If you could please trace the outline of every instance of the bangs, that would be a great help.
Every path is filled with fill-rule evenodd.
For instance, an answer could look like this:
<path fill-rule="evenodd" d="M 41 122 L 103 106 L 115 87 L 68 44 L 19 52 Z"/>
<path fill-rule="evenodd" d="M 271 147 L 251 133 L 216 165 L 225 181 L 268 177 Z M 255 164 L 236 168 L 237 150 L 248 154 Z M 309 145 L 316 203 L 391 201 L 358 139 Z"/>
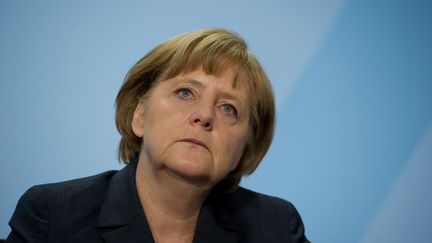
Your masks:
<path fill-rule="evenodd" d="M 235 88 L 239 87 L 240 83 L 247 83 L 252 79 L 252 75 L 248 70 L 248 63 L 250 59 L 249 53 L 245 51 L 247 47 L 245 43 L 236 39 L 226 33 L 213 33 L 213 34 L 192 40 L 185 39 L 180 41 L 169 62 L 164 72 L 159 79 L 160 80 L 172 78 L 183 73 L 187 73 L 202 68 L 205 73 L 211 75 L 218 77 L 227 72 L 232 72 L 233 76 L 233 87 Z M 178 36 L 178 38 L 182 38 L 182 36 Z"/>

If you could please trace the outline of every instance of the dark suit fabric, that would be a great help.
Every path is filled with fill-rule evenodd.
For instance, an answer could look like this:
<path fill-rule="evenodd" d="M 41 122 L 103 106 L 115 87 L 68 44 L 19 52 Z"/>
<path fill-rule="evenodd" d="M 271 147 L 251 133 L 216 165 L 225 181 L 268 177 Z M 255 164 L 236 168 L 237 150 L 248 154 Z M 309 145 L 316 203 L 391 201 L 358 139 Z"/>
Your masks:
<path fill-rule="evenodd" d="M 134 161 L 119 171 L 110 171 L 90 177 L 65 182 L 35 186 L 29 189 L 20 199 L 9 224 L 13 229 L 5 242 L 106 242 L 110 243 L 119 242 L 154 242 L 149 226 L 139 200 L 135 183 L 135 173 L 137 161 Z M 205 242 L 207 243 L 218 242 L 228 243 L 233 242 L 245 242 L 249 243 L 260 242 L 309 242 L 304 235 L 303 224 L 298 213 L 292 204 L 284 200 L 256 193 L 240 187 L 236 192 L 227 194 L 211 200 L 207 200 L 201 209 L 196 228 L 193 243 Z"/>

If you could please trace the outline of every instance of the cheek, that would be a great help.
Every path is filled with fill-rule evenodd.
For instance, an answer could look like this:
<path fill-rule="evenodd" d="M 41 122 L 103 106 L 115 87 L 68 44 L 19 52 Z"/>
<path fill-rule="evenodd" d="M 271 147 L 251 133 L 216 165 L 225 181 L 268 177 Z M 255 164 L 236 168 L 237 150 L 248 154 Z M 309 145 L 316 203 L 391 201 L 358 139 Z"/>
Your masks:
<path fill-rule="evenodd" d="M 144 142 L 163 145 L 176 136 L 179 132 L 180 126 L 186 122 L 187 122 L 186 118 L 185 113 L 182 109 L 176 109 L 171 106 L 166 102 L 162 101 L 157 103 L 149 109 L 148 109 L 146 121 L 144 125 Z"/>
<path fill-rule="evenodd" d="M 149 126 L 153 129 L 164 127 L 169 129 L 172 126 L 180 123 L 183 120 L 180 120 L 184 112 L 181 107 L 176 105 L 168 98 L 163 98 L 158 101 L 153 103 L 152 107 L 148 107 L 147 111 L 148 119 Z"/>

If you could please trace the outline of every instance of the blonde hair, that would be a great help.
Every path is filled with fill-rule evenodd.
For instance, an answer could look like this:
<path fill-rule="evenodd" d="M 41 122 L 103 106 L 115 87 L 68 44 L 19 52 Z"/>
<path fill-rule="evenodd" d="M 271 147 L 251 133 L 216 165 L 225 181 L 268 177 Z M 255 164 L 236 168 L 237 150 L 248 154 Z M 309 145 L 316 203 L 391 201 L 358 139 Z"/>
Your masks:
<path fill-rule="evenodd" d="M 116 99 L 116 109 L 115 120 L 117 128 L 122 137 L 119 146 L 119 160 L 127 164 L 139 154 L 143 140 L 133 133 L 131 125 L 132 119 L 135 109 L 139 102 L 151 93 L 151 89 L 157 85 L 159 81 L 168 79 L 183 73 L 193 71 L 201 67 L 208 74 L 218 76 L 230 69 L 234 71 L 235 77 L 234 83 L 240 81 L 246 83 L 249 89 L 251 110 L 249 138 L 240 162 L 236 169 L 217 185 L 218 190 L 227 191 L 232 191 L 237 188 L 243 175 L 252 173 L 257 167 L 269 148 L 272 141 L 275 118 L 275 107 L 271 84 L 265 72 L 254 55 L 250 53 L 244 40 L 236 34 L 228 30 L 217 28 L 208 28 L 180 34 L 158 45 L 137 62 L 128 72 Z"/>

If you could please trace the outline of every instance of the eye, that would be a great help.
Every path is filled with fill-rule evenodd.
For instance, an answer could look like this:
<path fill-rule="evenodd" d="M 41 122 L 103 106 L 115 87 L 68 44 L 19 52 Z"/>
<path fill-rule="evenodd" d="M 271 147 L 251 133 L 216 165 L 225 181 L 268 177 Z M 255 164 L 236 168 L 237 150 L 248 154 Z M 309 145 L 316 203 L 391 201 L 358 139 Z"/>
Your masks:
<path fill-rule="evenodd" d="M 180 88 L 178 89 L 174 92 L 182 98 L 188 98 L 192 97 L 193 93 L 192 90 L 191 90 L 187 88 Z"/>
<path fill-rule="evenodd" d="M 236 116 L 237 116 L 237 111 L 235 107 L 233 105 L 229 104 L 223 104 L 221 108 L 223 112 L 224 112 L 229 115 Z"/>

